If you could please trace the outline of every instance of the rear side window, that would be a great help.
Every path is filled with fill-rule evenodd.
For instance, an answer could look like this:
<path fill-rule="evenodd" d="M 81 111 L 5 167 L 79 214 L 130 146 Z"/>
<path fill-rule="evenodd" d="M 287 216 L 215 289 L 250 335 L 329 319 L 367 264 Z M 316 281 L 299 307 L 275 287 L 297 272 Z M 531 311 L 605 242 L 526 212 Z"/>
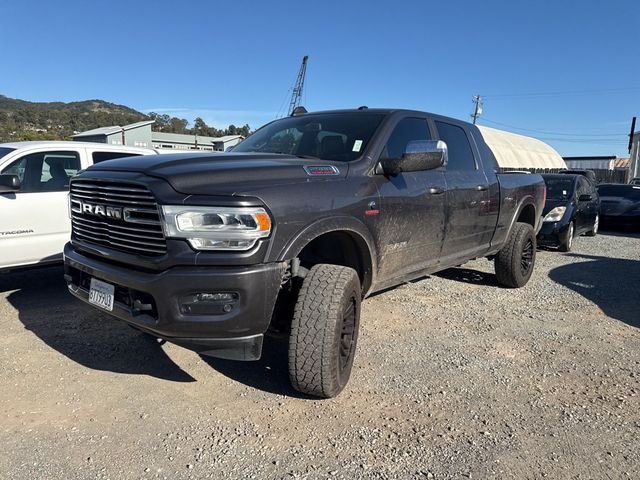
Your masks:
<path fill-rule="evenodd" d="M 80 160 L 78 152 L 69 152 L 62 151 L 58 152 L 42 152 L 24 156 L 11 163 L 2 173 L 5 174 L 14 174 L 19 176 L 22 185 L 18 193 L 48 192 L 55 191 L 64 191 L 68 190 L 69 182 L 70 178 L 80 170 Z"/>
<path fill-rule="evenodd" d="M 140 154 L 136 154 L 124 152 L 105 152 L 97 151 L 92 153 L 93 164 L 99 163 L 104 161 L 126 157 L 140 156 Z"/>
<path fill-rule="evenodd" d="M 426 119 L 416 118 L 405 118 L 398 123 L 394 129 L 387 142 L 385 151 L 382 156 L 390 158 L 400 158 L 405 152 L 407 145 L 410 141 L 421 140 L 431 140 L 431 137 Z"/>
<path fill-rule="evenodd" d="M 463 171 L 476 170 L 476 166 L 470 143 L 465 132 L 461 127 L 440 121 L 435 121 L 439 136 L 447 145 L 448 149 L 448 163 L 446 167 L 446 171 Z"/>
<path fill-rule="evenodd" d="M 636 200 L 640 200 L 640 187 L 635 186 L 631 185 L 619 185 L 600 185 L 596 188 L 600 196 L 609 197 L 622 197 L 631 199 Z"/>

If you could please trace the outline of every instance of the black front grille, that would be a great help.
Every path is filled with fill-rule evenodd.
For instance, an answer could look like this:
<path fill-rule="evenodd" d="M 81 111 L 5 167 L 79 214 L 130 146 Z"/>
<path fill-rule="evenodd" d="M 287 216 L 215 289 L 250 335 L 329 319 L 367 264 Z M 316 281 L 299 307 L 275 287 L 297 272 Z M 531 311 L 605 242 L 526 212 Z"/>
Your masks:
<path fill-rule="evenodd" d="M 132 183 L 119 181 L 90 179 L 74 179 L 70 186 L 70 195 L 73 238 L 81 241 L 106 246 L 121 251 L 138 255 L 157 256 L 165 254 L 167 248 L 156 201 L 153 195 L 146 187 Z"/>

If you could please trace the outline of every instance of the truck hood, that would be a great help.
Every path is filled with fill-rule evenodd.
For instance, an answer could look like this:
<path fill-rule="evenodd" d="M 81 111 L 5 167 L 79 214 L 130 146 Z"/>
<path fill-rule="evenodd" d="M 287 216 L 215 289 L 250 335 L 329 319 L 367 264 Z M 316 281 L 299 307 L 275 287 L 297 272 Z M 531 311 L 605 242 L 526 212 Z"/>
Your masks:
<path fill-rule="evenodd" d="M 89 172 L 104 171 L 119 171 L 136 172 L 166 180 L 177 192 L 195 195 L 240 194 L 251 192 L 262 186 L 272 186 L 294 183 L 344 178 L 348 170 L 348 164 L 341 162 L 335 162 L 310 158 L 300 158 L 292 155 L 252 153 L 229 153 L 220 154 L 169 154 L 129 157 L 102 162 L 89 168 Z"/>

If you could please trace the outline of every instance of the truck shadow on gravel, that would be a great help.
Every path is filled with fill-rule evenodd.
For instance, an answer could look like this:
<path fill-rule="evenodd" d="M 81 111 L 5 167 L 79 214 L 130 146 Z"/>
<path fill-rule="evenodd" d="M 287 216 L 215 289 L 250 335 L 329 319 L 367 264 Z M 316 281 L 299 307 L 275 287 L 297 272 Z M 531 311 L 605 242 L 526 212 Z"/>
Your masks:
<path fill-rule="evenodd" d="M 307 396 L 293 389 L 289 381 L 288 372 L 288 344 L 286 338 L 265 336 L 261 360 L 257 361 L 245 362 L 227 360 L 204 356 L 200 357 L 215 370 L 231 379 L 244 385 L 270 393 L 296 398 L 318 400 L 316 397 Z"/>
<path fill-rule="evenodd" d="M 555 268 L 549 272 L 549 278 L 557 283 L 578 293 L 598 306 L 606 315 L 636 328 L 640 328 L 640 302 L 637 295 L 640 290 L 640 260 L 634 260 L 570 253 L 565 256 L 588 260 L 569 264 Z"/>
<path fill-rule="evenodd" d="M 155 339 L 140 333 L 81 303 L 68 293 L 61 266 L 56 266 L 0 275 L 0 292 L 11 291 L 6 300 L 17 310 L 19 319 L 25 327 L 50 347 L 74 361 L 91 369 L 118 373 L 147 375 L 161 379 L 178 382 L 196 381 L 170 359 Z"/>
<path fill-rule="evenodd" d="M 452 268 L 436 273 L 435 276 L 464 283 L 486 286 L 499 287 L 500 286 L 494 274 L 466 268 L 459 267 L 457 268 Z"/>

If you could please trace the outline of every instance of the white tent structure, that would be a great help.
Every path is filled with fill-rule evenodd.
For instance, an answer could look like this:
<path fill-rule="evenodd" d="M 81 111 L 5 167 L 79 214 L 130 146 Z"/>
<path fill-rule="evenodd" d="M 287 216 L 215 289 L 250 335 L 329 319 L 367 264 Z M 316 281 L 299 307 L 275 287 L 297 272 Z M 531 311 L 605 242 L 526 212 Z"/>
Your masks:
<path fill-rule="evenodd" d="M 566 169 L 567 167 L 564 160 L 557 151 L 547 144 L 537 139 L 478 125 L 481 134 L 487 145 L 493 153 L 500 168 L 523 169 Z"/>

